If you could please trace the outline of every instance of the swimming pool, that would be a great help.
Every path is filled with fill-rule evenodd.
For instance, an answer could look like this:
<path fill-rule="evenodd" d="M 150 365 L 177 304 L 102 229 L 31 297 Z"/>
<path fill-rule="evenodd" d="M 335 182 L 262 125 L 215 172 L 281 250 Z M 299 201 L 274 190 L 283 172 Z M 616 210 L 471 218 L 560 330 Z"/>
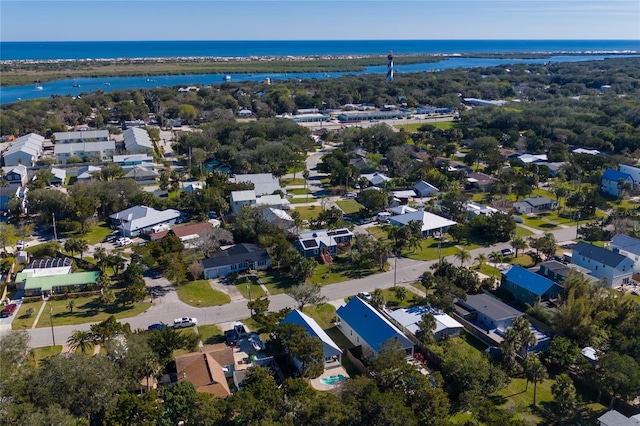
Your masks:
<path fill-rule="evenodd" d="M 331 386 L 333 386 L 340 382 L 341 382 L 347 379 L 347 377 L 341 374 L 337 374 L 339 375 L 334 375 L 324 378 L 323 377 L 320 381 L 324 384 Z"/>

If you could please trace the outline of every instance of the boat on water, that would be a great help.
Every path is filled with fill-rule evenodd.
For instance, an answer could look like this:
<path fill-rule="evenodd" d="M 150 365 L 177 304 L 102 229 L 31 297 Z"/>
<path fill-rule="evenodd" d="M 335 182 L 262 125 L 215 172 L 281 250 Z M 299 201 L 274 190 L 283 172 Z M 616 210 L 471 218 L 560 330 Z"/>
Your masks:
<path fill-rule="evenodd" d="M 73 85 L 74 88 L 79 88 L 80 86 L 80 84 L 76 84 L 78 83 L 74 84 Z"/>
<path fill-rule="evenodd" d="M 231 80 L 231 76 L 229 75 L 225 75 L 223 79 L 225 81 L 229 81 Z"/>
<path fill-rule="evenodd" d="M 43 86 L 42 86 L 39 81 L 40 80 L 36 81 L 35 90 L 43 90 Z"/>
<path fill-rule="evenodd" d="M 108 86 L 110 86 L 110 83 L 109 82 L 105 82 L 104 84 L 103 82 L 103 85 Z"/>

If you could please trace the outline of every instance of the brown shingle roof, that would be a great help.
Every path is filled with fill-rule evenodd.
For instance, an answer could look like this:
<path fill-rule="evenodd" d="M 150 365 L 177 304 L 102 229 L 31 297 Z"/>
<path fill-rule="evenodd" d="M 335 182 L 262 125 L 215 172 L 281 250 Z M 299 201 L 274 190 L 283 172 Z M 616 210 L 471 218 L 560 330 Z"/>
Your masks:
<path fill-rule="evenodd" d="M 222 344 L 202 347 L 201 352 L 187 354 L 176 357 L 176 365 L 178 381 L 186 380 L 193 384 L 198 392 L 208 393 L 223 398 L 232 395 L 222 367 L 224 365 L 230 365 L 234 364 L 232 349 Z"/>

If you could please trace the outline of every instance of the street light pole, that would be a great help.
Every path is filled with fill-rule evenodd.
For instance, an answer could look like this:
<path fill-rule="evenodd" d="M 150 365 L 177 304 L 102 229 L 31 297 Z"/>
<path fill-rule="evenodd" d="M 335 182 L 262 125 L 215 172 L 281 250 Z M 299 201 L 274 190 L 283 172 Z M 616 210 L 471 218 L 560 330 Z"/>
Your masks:
<path fill-rule="evenodd" d="M 579 235 L 579 228 L 580 216 L 580 211 L 577 212 L 576 229 L 576 239 L 578 239 Z"/>
<path fill-rule="evenodd" d="M 397 263 L 398 255 L 396 251 L 394 254 L 395 255 L 394 268 L 394 288 L 396 287 L 397 279 Z"/>
<path fill-rule="evenodd" d="M 52 337 L 53 342 L 53 346 L 56 346 L 54 330 L 52 316 L 52 306 L 50 302 L 49 303 L 50 322 L 51 327 Z"/>

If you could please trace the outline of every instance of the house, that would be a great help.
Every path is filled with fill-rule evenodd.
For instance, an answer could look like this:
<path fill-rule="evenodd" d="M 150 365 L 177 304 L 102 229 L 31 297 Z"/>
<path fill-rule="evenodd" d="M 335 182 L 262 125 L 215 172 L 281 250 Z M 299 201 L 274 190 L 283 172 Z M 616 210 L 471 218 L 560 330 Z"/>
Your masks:
<path fill-rule="evenodd" d="M 615 234 L 613 237 L 609 245 L 610 249 L 615 252 L 619 253 L 629 258 L 634 262 L 633 271 L 636 274 L 640 274 L 640 240 L 623 234 Z"/>
<path fill-rule="evenodd" d="M 77 182 L 85 182 L 94 179 L 95 174 L 100 173 L 101 167 L 89 165 L 80 168 L 77 172 Z"/>
<path fill-rule="evenodd" d="M 225 247 L 214 253 L 209 257 L 201 260 L 205 279 L 211 279 L 226 276 L 230 274 L 248 270 L 259 270 L 268 268 L 271 264 L 271 260 L 267 252 L 259 246 L 254 244 L 243 243 Z"/>
<path fill-rule="evenodd" d="M 294 241 L 294 247 L 303 254 L 304 258 L 314 258 L 320 256 L 325 260 L 325 257 L 337 255 L 339 247 L 350 245 L 354 235 L 347 227 L 334 230 L 329 230 L 325 229 L 308 231 L 299 234 L 298 240 Z"/>
<path fill-rule="evenodd" d="M 572 247 L 572 263 L 585 268 L 591 271 L 590 275 L 604 280 L 603 285 L 609 288 L 616 288 L 631 283 L 634 265 L 634 261 L 623 255 L 610 250 L 580 241 Z"/>
<path fill-rule="evenodd" d="M 235 183 L 247 182 L 253 184 L 255 193 L 256 196 L 269 195 L 274 194 L 274 192 L 279 191 L 286 192 L 280 185 L 279 180 L 271 174 L 265 173 L 261 174 L 251 174 L 235 175 Z"/>
<path fill-rule="evenodd" d="M 469 173 L 465 179 L 468 182 L 468 186 L 483 191 L 489 191 L 496 180 L 496 178 L 481 172 L 473 172 Z"/>
<path fill-rule="evenodd" d="M 598 418 L 599 426 L 640 426 L 640 414 L 629 417 L 624 416 L 623 414 L 613 409 L 608 411 Z"/>
<path fill-rule="evenodd" d="M 10 147 L 3 152 L 4 166 L 15 166 L 23 164 L 30 167 L 33 166 L 41 154 L 44 141 L 43 137 L 34 133 L 29 133 L 31 134 L 24 135 L 14 140 Z"/>
<path fill-rule="evenodd" d="M 6 166 L 2 168 L 5 174 L 4 179 L 10 187 L 23 187 L 27 185 L 28 181 L 28 176 L 27 167 L 24 165 L 20 164 L 15 166 Z"/>
<path fill-rule="evenodd" d="M 542 167 L 546 167 L 549 171 L 549 176 L 551 177 L 555 177 L 562 167 L 566 165 L 568 163 L 564 162 L 546 162 L 542 161 L 544 162 L 537 162 L 536 161 L 535 166 Z M 536 169 L 536 174 L 538 171 L 538 169 Z"/>
<path fill-rule="evenodd" d="M 153 170 L 150 170 L 144 167 L 135 165 L 125 174 L 125 178 L 135 179 L 136 184 L 140 185 L 157 183 L 155 182 L 159 177 L 159 173 Z"/>
<path fill-rule="evenodd" d="M 24 190 L 18 186 L 0 186 L 0 211 L 7 211 L 7 204 L 12 197 L 22 198 L 24 194 Z"/>
<path fill-rule="evenodd" d="M 513 321 L 524 314 L 516 309 L 506 304 L 495 297 L 487 293 L 473 295 L 468 295 L 466 301 L 458 300 L 455 306 L 457 313 L 465 319 L 472 322 L 486 330 L 506 330 L 512 327 Z"/>
<path fill-rule="evenodd" d="M 155 232 L 149 235 L 150 240 L 153 241 L 161 239 L 168 234 L 172 234 L 179 238 L 181 242 L 185 245 L 185 248 L 191 248 L 195 247 L 195 243 L 199 240 L 206 238 L 212 234 L 214 228 L 212 224 L 208 222 L 200 222 L 198 223 L 174 227 L 170 229 L 165 229 L 158 232 Z"/>
<path fill-rule="evenodd" d="M 44 294 L 57 294 L 71 291 L 71 292 L 95 289 L 100 273 L 96 270 L 91 272 L 84 272 L 45 276 L 39 276 L 27 277 L 20 283 L 16 282 L 17 288 L 24 291 L 24 296 L 32 296 Z"/>
<path fill-rule="evenodd" d="M 452 173 L 459 172 L 471 173 L 474 171 L 470 167 L 462 162 L 452 160 L 446 157 L 436 157 L 435 166 L 441 169 L 445 169 L 447 171 Z"/>
<path fill-rule="evenodd" d="M 428 236 L 436 234 L 441 234 L 446 233 L 449 227 L 454 225 L 457 223 L 450 220 L 423 210 L 420 210 L 390 217 L 390 223 L 393 225 L 402 227 L 413 221 L 417 221 L 421 223 L 421 228 L 423 236 Z"/>
<path fill-rule="evenodd" d="M 630 184 L 633 188 L 634 182 L 633 178 L 629 174 L 609 168 L 607 168 L 603 174 L 601 178 L 601 192 L 617 197 L 621 197 L 619 196 L 622 195 L 623 189 L 621 184 Z"/>
<path fill-rule="evenodd" d="M 594 284 L 599 282 L 598 278 L 589 275 L 590 271 L 588 269 L 572 264 L 566 264 L 554 260 L 551 260 L 540 263 L 537 273 L 538 274 L 555 282 L 561 285 L 564 280 L 568 277 L 571 271 L 581 274 L 583 278 Z"/>
<path fill-rule="evenodd" d="M 433 331 L 435 340 L 439 341 L 445 338 L 449 338 L 458 337 L 464 326 L 448 315 L 438 309 L 427 306 L 417 306 L 410 308 L 397 309 L 391 312 L 390 316 L 415 336 L 419 329 L 419 324 L 424 314 L 432 314 L 436 322 L 436 327 Z"/>
<path fill-rule="evenodd" d="M 499 211 L 492 207 L 486 206 L 472 201 L 468 201 L 464 203 L 464 207 L 470 219 L 476 216 L 481 215 L 489 216 Z"/>
<path fill-rule="evenodd" d="M 297 233 L 297 229 L 295 224 L 295 220 L 290 216 L 288 212 L 283 210 L 271 207 L 267 207 L 262 210 L 262 216 L 265 221 L 277 227 L 291 235 L 295 235 Z"/>
<path fill-rule="evenodd" d="M 530 198 L 524 199 L 522 201 L 516 202 L 512 205 L 519 214 L 526 214 L 537 213 L 552 210 L 558 208 L 558 202 L 549 198 L 541 196 L 538 196 Z"/>
<path fill-rule="evenodd" d="M 126 170 L 134 166 L 141 166 L 147 169 L 154 170 L 155 166 L 153 157 L 145 153 L 141 154 L 115 155 L 113 157 L 113 162 L 121 167 Z"/>
<path fill-rule="evenodd" d="M 239 213 L 245 205 L 254 206 L 260 205 L 263 206 L 269 206 L 283 210 L 290 210 L 290 205 L 289 200 L 286 199 L 277 194 L 271 195 L 265 195 L 257 196 L 255 190 L 246 190 L 242 191 L 232 191 L 230 195 L 230 205 L 231 211 L 235 214 Z"/>
<path fill-rule="evenodd" d="M 439 194 L 439 189 L 423 180 L 418 181 L 413 187 L 417 197 L 430 197 Z"/>
<path fill-rule="evenodd" d="M 407 205 L 397 205 L 399 206 L 392 207 L 386 210 L 393 216 L 402 215 L 404 214 L 411 213 L 419 211 L 418 210 Z"/>
<path fill-rule="evenodd" d="M 245 108 L 238 111 L 238 117 L 241 118 L 249 118 L 253 116 L 253 112 L 250 110 Z"/>
<path fill-rule="evenodd" d="M 207 345 L 200 348 L 199 352 L 185 354 L 176 356 L 175 361 L 178 382 L 185 381 L 189 382 L 193 384 L 197 392 L 210 394 L 220 398 L 225 398 L 231 395 L 231 391 L 227 379 L 232 377 L 235 367 L 235 362 L 232 348 L 222 343 L 213 345 Z"/>
<path fill-rule="evenodd" d="M 588 346 L 581 349 L 581 353 L 584 358 L 593 366 L 596 367 L 599 356 L 598 358 L 597 350 L 592 347 Z"/>
<path fill-rule="evenodd" d="M 123 133 L 125 149 L 127 152 L 135 154 L 140 153 L 152 153 L 154 150 L 154 145 L 146 129 L 138 127 L 133 127 L 126 130 Z"/>
<path fill-rule="evenodd" d="M 412 341 L 378 311 L 359 297 L 352 297 L 346 305 L 340 307 L 336 312 L 338 327 L 344 336 L 353 344 L 357 346 L 362 346 L 363 350 L 370 350 L 373 358 L 377 358 L 378 353 L 386 341 L 390 340 L 394 340 L 399 343 L 402 350 L 408 355 L 413 355 L 414 345 Z"/>
<path fill-rule="evenodd" d="M 53 176 L 50 181 L 49 184 L 56 186 L 59 186 L 64 184 L 65 183 L 67 174 L 65 169 L 56 168 L 52 167 L 50 170 Z"/>
<path fill-rule="evenodd" d="M 59 164 L 66 164 L 69 159 L 73 157 L 78 157 L 84 160 L 90 160 L 105 161 L 110 160 L 115 152 L 115 141 L 105 141 L 103 142 L 88 142 L 59 144 L 55 144 L 54 151 L 56 159 Z"/>
<path fill-rule="evenodd" d="M 137 236 L 143 233 L 149 233 L 154 226 L 164 224 L 175 224 L 177 219 L 181 216 L 180 212 L 176 210 L 170 209 L 159 211 L 149 207 L 143 206 L 135 206 L 109 216 L 112 221 L 119 230 L 121 235 L 125 237 L 130 237 Z"/>
<path fill-rule="evenodd" d="M 392 181 L 392 179 L 382 173 L 375 172 L 371 174 L 361 174 L 361 178 L 366 178 L 370 185 L 381 188 L 385 186 L 387 183 Z"/>
<path fill-rule="evenodd" d="M 295 324 L 304 327 L 310 336 L 317 338 L 321 341 L 323 349 L 324 359 L 324 366 L 325 370 L 331 368 L 341 366 L 341 359 L 342 351 L 340 348 L 317 323 L 315 320 L 297 309 L 293 309 L 281 322 L 284 323 Z M 299 361 L 295 360 L 294 361 L 298 370 L 301 366 Z"/>
<path fill-rule="evenodd" d="M 55 144 L 85 143 L 100 142 L 105 142 L 109 140 L 109 130 L 86 130 L 84 131 L 58 132 L 54 133 Z"/>
<path fill-rule="evenodd" d="M 619 164 L 618 166 L 620 172 L 628 174 L 632 179 L 634 183 L 634 187 L 635 186 L 640 184 L 640 168 L 628 165 L 623 164 Z"/>
<path fill-rule="evenodd" d="M 183 193 L 199 191 L 203 190 L 205 185 L 201 182 L 191 182 L 183 188 L 182 187 L 181 193 Z"/>
<path fill-rule="evenodd" d="M 502 279 L 501 288 L 512 294 L 518 302 L 532 306 L 537 302 L 544 300 L 555 299 L 563 291 L 562 287 L 553 281 L 535 273 L 518 265 L 514 265 L 506 271 L 502 271 Z"/>
<path fill-rule="evenodd" d="M 548 161 L 547 155 L 545 154 L 537 154 L 535 155 L 533 154 L 526 153 L 516 157 L 525 164 L 527 164 L 539 162 L 544 162 Z"/>
<path fill-rule="evenodd" d="M 600 153 L 600 151 L 595 149 L 579 148 L 577 148 L 573 150 L 572 153 L 577 154 L 597 155 L 601 154 Z"/>

